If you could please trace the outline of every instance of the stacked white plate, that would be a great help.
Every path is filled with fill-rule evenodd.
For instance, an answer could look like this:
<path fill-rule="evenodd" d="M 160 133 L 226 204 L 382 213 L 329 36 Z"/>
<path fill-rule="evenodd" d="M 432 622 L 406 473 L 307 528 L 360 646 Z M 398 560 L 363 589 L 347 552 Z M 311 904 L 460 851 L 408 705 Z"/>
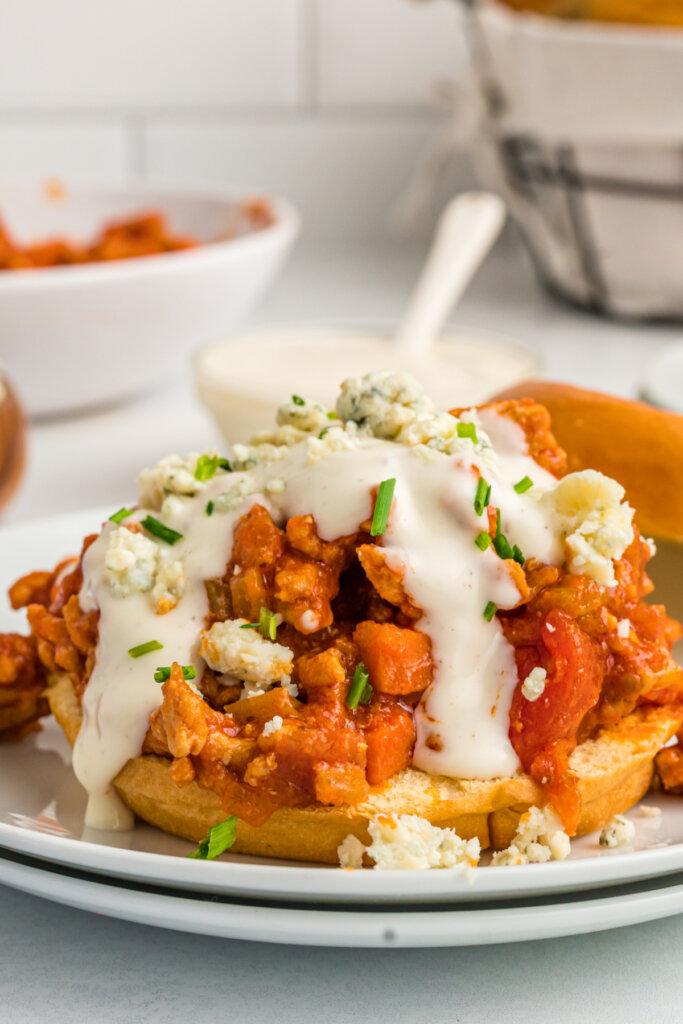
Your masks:
<path fill-rule="evenodd" d="M 574 841 L 569 861 L 519 867 L 477 869 L 470 880 L 452 870 L 417 872 L 344 871 L 330 867 L 225 855 L 214 863 L 186 859 L 192 845 L 140 823 L 131 833 L 105 833 L 84 828 L 85 797 L 71 771 L 68 746 L 56 724 L 48 720 L 43 731 L 19 744 L 0 746 L 0 883 L 61 903 L 131 921 L 208 935 L 274 942 L 339 946 L 443 946 L 509 942 L 589 932 L 655 919 L 683 911 L 683 803 L 672 797 L 647 797 L 646 804 L 661 808 L 660 816 L 645 816 L 635 807 L 629 814 L 637 829 L 633 847 L 622 852 L 600 849 L 596 834 Z M 0 587 L 33 568 L 48 567 L 79 547 L 82 536 L 97 528 L 107 513 L 95 511 L 14 527 L 0 532 Z M 0 630 L 19 628 L 16 612 L 2 611 Z"/>

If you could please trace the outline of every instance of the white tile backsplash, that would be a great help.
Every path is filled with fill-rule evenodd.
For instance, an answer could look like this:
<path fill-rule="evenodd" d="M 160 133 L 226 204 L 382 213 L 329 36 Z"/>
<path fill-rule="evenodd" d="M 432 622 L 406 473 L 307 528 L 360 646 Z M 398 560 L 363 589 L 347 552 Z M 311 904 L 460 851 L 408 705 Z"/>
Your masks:
<path fill-rule="evenodd" d="M 117 183 L 125 179 L 128 169 L 128 139 L 124 123 L 86 120 L 38 119 L 34 117 L 27 121 L 6 123 L 0 120 L 0 163 L 2 179 L 6 181 L 27 181 L 40 183 L 53 176 L 83 181 L 103 181 Z"/>
<path fill-rule="evenodd" d="M 432 4 L 412 0 L 318 0 L 317 37 L 317 69 L 318 97 L 321 104 L 343 104 L 382 105 L 415 104 L 425 101 L 435 80 L 455 77 L 464 58 L 460 14 L 453 0 L 433 0 Z"/>
<path fill-rule="evenodd" d="M 292 105 L 297 98 L 298 22 L 300 0 L 118 0 L 106 3 L 101 0 L 6 0 L 2 5 L 2 59 L 0 63 L 0 108 L 70 107 L 143 109 L 147 107 L 178 107 L 230 105 Z"/>
<path fill-rule="evenodd" d="M 309 238 L 371 236 L 385 229 L 387 216 L 420 153 L 441 126 L 441 117 L 427 108 L 433 82 L 457 75 L 463 52 L 454 0 L 215 0 L 22 0 L 19 4 L 0 0 L 2 44 L 0 67 L 0 177 L 40 179 L 59 173 L 70 178 L 118 180 L 128 175 L 241 182 L 284 192 L 302 209 Z"/>
<path fill-rule="evenodd" d="M 227 124 L 221 121 L 184 123 L 153 123 L 148 127 L 146 164 L 150 175 L 156 179 L 193 180 L 210 178 L 221 182 L 279 192 L 292 200 L 303 214 L 304 235 L 306 239 L 368 237 L 385 234 L 392 207 L 404 187 L 418 156 L 435 129 L 434 123 L 419 118 L 390 120 L 321 119 L 311 116 L 284 122 L 280 120 Z"/>

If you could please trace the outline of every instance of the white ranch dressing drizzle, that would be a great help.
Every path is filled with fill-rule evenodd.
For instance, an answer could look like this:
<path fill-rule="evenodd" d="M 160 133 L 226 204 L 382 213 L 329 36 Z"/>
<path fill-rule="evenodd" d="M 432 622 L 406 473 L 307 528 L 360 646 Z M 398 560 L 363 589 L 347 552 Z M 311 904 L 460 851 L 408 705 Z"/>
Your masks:
<path fill-rule="evenodd" d="M 175 500 L 166 514 L 152 513 L 184 536 L 168 551 L 185 566 L 185 592 L 175 609 L 158 616 L 147 593 L 116 597 L 105 580 L 104 561 L 114 524 L 108 523 L 84 556 L 81 608 L 101 610 L 95 666 L 83 695 L 83 722 L 74 750 L 74 771 L 90 796 L 85 823 L 95 828 L 129 828 L 133 819 L 113 793 L 111 782 L 128 760 L 140 754 L 151 713 L 162 703 L 161 686 L 153 680 L 155 667 L 177 661 L 204 670 L 198 647 L 208 608 L 204 580 L 222 576 L 231 551 L 234 524 L 256 502 L 266 507 L 281 526 L 292 515 L 313 514 L 320 537 L 328 541 L 354 532 L 372 513 L 371 490 L 385 479 L 396 477 L 394 505 L 382 543 L 389 564 L 404 571 L 404 588 L 424 613 L 417 626 L 431 638 L 435 669 L 433 681 L 416 710 L 417 738 L 413 763 L 426 771 L 466 778 L 489 778 L 514 772 L 520 765 L 508 738 L 508 713 L 517 677 L 513 653 L 495 619 L 488 623 L 482 613 L 489 600 L 501 608 L 514 607 L 520 595 L 492 547 L 482 553 L 473 540 L 488 525 L 486 515 L 477 516 L 472 505 L 477 482 L 476 465 L 492 486 L 492 503 L 501 507 L 503 532 L 529 556 L 558 565 L 563 553 L 549 508 L 530 493 L 518 495 L 512 485 L 528 474 L 541 491 L 557 483 L 528 456 L 524 431 L 509 419 L 487 412 L 468 416 L 494 438 L 498 450 L 445 456 L 430 450 L 356 436 L 352 450 L 335 451 L 311 463 L 306 440 L 292 447 L 284 459 L 239 473 L 214 477 L 198 495 Z M 251 481 L 252 492 L 235 510 L 206 516 L 206 506 L 242 477 Z M 133 659 L 127 649 L 155 638 L 164 649 Z M 266 493 L 267 481 L 278 478 L 287 482 L 283 493 Z M 126 522 L 140 521 L 147 513 L 141 509 Z M 440 751 L 427 744 L 436 735 Z"/>

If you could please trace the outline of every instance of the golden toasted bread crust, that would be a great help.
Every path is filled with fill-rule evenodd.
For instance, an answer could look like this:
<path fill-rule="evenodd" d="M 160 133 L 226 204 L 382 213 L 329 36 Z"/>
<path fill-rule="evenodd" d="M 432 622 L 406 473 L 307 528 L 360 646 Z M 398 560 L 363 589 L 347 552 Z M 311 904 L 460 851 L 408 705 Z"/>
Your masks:
<path fill-rule="evenodd" d="M 372 790 L 368 799 L 356 805 L 340 807 L 281 807 L 258 829 L 239 821 L 233 852 L 305 861 L 337 863 L 337 847 L 350 832 L 366 843 L 368 821 L 378 814 L 416 814 L 441 827 L 454 827 L 463 838 L 478 837 L 483 847 L 504 848 L 511 842 L 520 816 L 531 805 L 544 802 L 541 788 L 524 774 L 493 780 L 455 780 L 408 768 Z M 577 772 L 583 804 L 578 835 L 603 827 L 615 814 L 623 812 L 639 800 L 651 786 L 654 755 L 678 729 L 683 718 L 682 709 L 665 707 L 642 710 L 626 718 L 618 727 L 580 745 L 571 757 L 571 767 Z M 180 788 L 170 777 L 171 761 L 150 754 L 130 759 L 112 783 L 123 802 L 142 819 L 168 832 L 199 843 L 210 827 L 226 817 L 216 794 L 192 782 Z M 73 746 L 80 726 L 81 712 L 68 676 L 54 676 L 47 694 L 53 714 Z"/>
<path fill-rule="evenodd" d="M 624 486 L 628 500 L 636 510 L 635 520 L 644 534 L 683 542 L 683 416 L 636 402 L 563 384 L 531 379 L 515 385 L 495 397 L 499 399 L 532 398 L 546 407 L 551 415 L 553 434 L 567 453 L 569 471 L 592 468 L 614 478 Z"/>
<path fill-rule="evenodd" d="M 51 711 L 64 733 L 71 747 L 74 746 L 80 727 L 82 719 L 82 711 L 69 677 L 65 675 L 50 675 L 47 696 Z"/>

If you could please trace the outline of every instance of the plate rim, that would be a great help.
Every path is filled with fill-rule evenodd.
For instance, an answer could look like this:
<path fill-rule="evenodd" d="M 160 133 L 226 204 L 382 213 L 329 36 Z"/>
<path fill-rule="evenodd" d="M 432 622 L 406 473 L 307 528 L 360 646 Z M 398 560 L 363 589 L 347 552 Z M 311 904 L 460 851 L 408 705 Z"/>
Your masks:
<path fill-rule="evenodd" d="M 412 948 L 513 943 L 595 932 L 664 918 L 683 912 L 683 882 L 672 886 L 636 887 L 636 891 L 579 899 L 564 903 L 546 902 L 487 909 L 476 908 L 404 910 L 382 907 L 372 912 L 364 908 L 331 910 L 327 908 L 266 906 L 198 898 L 150 891 L 143 887 L 132 890 L 97 880 L 57 874 L 42 868 L 2 859 L 2 884 L 60 904 L 126 921 L 217 937 L 295 945 L 366 948 Z"/>
<path fill-rule="evenodd" d="M 459 869 L 407 872 L 416 884 L 406 888 L 406 870 L 368 870 L 344 871 L 331 865 L 275 863 L 272 859 L 260 864 L 231 859 L 206 862 L 150 851 L 133 850 L 62 836 L 52 835 L 0 822 L 0 850 L 26 854 L 49 864 L 64 865 L 120 879 L 204 892 L 208 895 L 259 896 L 285 900 L 298 899 L 313 902 L 360 901 L 370 903 L 401 903 L 469 902 L 568 894 L 662 878 L 683 870 L 683 842 L 657 848 L 540 864 L 477 869 L 470 883 Z"/>

